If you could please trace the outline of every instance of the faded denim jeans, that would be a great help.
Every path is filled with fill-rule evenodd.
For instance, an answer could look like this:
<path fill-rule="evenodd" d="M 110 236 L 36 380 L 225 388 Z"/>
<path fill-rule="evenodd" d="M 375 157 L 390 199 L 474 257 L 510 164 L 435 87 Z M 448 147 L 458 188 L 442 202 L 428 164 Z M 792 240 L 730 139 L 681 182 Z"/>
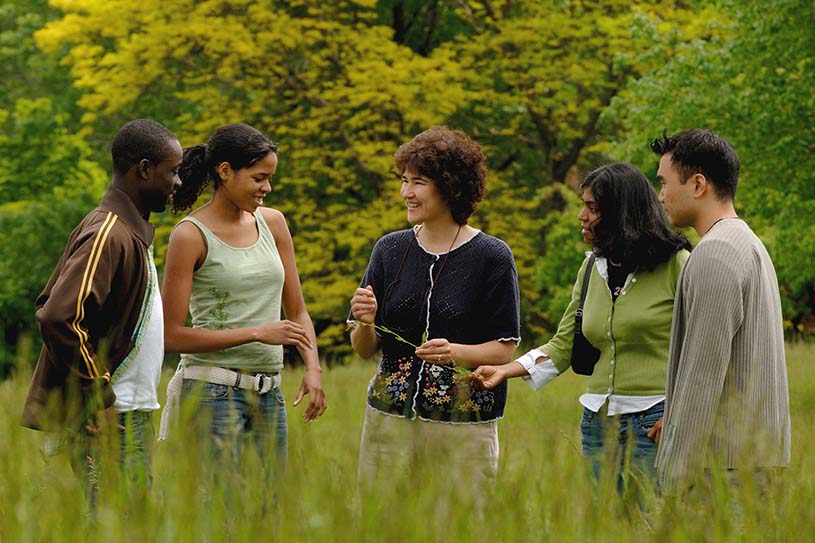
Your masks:
<path fill-rule="evenodd" d="M 599 481 L 603 474 L 603 470 L 611 466 L 616 470 L 617 488 L 622 494 L 633 481 L 641 482 L 641 486 L 656 488 L 657 478 L 654 464 L 658 445 L 647 437 L 647 433 L 664 414 L 664 402 L 660 402 L 648 409 L 640 412 L 614 416 L 610 417 L 603 413 L 597 413 L 585 408 L 580 423 L 583 455 L 590 464 L 594 476 Z"/>
<path fill-rule="evenodd" d="M 253 446 L 263 465 L 275 472 L 282 473 L 287 465 L 287 423 L 284 397 L 280 388 L 274 388 L 263 394 L 230 386 L 193 380 L 184 380 L 182 388 L 182 401 L 192 400 L 197 402 L 194 425 L 205 435 L 201 436 L 204 445 L 210 447 L 213 458 L 219 462 L 227 462 L 237 472 L 241 466 L 245 443 Z M 206 427 L 197 427 L 203 423 Z"/>
<path fill-rule="evenodd" d="M 151 482 L 151 470 L 152 444 L 154 440 L 154 429 L 152 419 L 152 411 L 132 411 L 118 414 L 118 438 L 119 466 L 122 476 L 122 481 L 128 494 L 137 493 L 143 495 L 149 490 Z M 83 429 L 76 435 L 71 446 L 70 459 L 73 470 L 81 479 L 85 494 L 91 509 L 95 509 L 96 501 L 99 490 L 102 468 L 101 463 L 105 455 L 102 435 L 90 433 Z"/>

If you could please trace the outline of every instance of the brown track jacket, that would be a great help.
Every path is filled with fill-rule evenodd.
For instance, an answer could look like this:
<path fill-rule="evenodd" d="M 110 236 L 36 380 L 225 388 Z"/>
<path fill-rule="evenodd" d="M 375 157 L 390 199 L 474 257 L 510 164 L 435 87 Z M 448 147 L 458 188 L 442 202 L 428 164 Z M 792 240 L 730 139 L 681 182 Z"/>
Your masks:
<path fill-rule="evenodd" d="M 50 279 L 36 302 L 36 317 L 43 341 L 43 346 L 33 377 L 23 412 L 22 425 L 37 429 L 57 430 L 78 428 L 90 414 L 97 410 L 111 406 L 115 399 L 110 382 L 111 375 L 133 347 L 133 334 L 139 320 L 148 277 L 148 247 L 153 241 L 154 227 L 142 217 L 129 197 L 117 188 L 110 185 L 98 207 L 89 213 L 71 233 L 64 252 Z"/>

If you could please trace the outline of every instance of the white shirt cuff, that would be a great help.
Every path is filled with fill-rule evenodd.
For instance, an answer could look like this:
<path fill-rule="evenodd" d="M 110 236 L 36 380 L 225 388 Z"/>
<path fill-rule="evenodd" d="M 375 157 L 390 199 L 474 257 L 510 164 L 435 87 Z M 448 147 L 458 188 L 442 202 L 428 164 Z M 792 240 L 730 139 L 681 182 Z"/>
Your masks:
<path fill-rule="evenodd" d="M 559 373 L 553 362 L 549 359 L 547 354 L 537 348 L 528 352 L 516 360 L 520 364 L 524 367 L 528 374 L 522 377 L 532 389 L 536 391 L 557 377 Z M 546 360 L 540 363 L 536 363 L 536 359 L 546 356 Z"/>

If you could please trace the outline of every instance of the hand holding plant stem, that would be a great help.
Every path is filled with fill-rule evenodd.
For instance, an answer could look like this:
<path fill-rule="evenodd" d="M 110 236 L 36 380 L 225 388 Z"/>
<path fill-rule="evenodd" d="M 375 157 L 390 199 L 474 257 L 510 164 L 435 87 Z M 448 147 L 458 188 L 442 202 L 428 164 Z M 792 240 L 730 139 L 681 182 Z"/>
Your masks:
<path fill-rule="evenodd" d="M 410 346 L 416 349 L 416 355 L 430 363 L 443 365 L 452 364 L 455 376 L 458 378 L 481 378 L 472 371 L 456 363 L 449 348 L 450 344 L 446 339 L 438 338 L 426 341 L 426 331 L 422 337 L 422 345 L 417 345 L 405 339 L 397 333 L 382 325 L 357 320 L 353 322 L 359 325 L 370 326 L 381 332 L 389 335 L 398 341 Z"/>

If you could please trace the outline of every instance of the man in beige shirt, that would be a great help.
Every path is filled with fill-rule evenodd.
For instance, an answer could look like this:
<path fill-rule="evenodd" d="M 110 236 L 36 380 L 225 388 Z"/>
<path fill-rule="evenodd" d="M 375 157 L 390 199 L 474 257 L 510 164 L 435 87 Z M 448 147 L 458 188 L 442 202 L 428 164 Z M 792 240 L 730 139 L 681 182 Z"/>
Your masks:
<path fill-rule="evenodd" d="M 790 464 L 790 415 L 781 308 L 776 272 L 763 243 L 735 212 L 734 197 L 738 182 L 739 160 L 730 142 L 706 130 L 692 129 L 654 140 L 651 149 L 661 157 L 657 174 L 661 184 L 660 199 L 672 223 L 679 228 L 691 226 L 702 236 L 680 276 L 674 309 L 666 393 L 666 412 L 664 423 L 651 432 L 662 436 L 656 462 L 662 490 L 665 495 L 678 494 L 689 487 L 703 470 L 757 470 L 762 473 Z"/>

